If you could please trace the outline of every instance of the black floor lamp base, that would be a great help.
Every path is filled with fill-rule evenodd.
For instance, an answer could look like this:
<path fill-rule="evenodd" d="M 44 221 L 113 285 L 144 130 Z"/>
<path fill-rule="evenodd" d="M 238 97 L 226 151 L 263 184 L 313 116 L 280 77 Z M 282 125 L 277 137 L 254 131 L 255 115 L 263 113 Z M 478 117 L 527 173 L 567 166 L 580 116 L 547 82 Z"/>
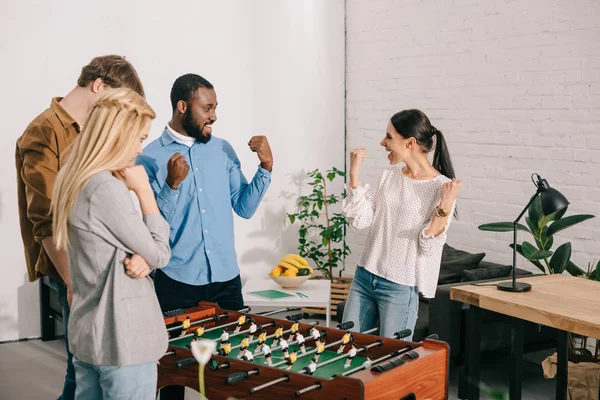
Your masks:
<path fill-rule="evenodd" d="M 522 282 L 516 282 L 514 287 L 512 281 L 508 281 L 510 282 L 501 282 L 496 285 L 499 290 L 511 292 L 525 292 L 530 291 L 532 286 L 530 284 Z"/>

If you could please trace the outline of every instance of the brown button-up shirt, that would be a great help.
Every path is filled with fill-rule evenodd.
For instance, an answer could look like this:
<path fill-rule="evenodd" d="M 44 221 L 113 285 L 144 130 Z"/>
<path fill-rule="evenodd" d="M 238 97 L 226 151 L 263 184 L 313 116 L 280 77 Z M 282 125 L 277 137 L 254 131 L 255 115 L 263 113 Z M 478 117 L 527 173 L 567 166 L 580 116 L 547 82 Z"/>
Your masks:
<path fill-rule="evenodd" d="M 45 252 L 41 243 L 42 239 L 52 236 L 52 217 L 50 207 L 54 184 L 58 171 L 64 163 L 68 146 L 74 141 L 79 132 L 79 126 L 76 122 L 59 103 L 63 98 L 52 98 L 51 105 L 31 122 L 21 137 L 17 140 L 16 149 L 16 161 L 20 225 L 29 277 L 31 283 L 44 274 L 62 282 L 61 277 Z"/>

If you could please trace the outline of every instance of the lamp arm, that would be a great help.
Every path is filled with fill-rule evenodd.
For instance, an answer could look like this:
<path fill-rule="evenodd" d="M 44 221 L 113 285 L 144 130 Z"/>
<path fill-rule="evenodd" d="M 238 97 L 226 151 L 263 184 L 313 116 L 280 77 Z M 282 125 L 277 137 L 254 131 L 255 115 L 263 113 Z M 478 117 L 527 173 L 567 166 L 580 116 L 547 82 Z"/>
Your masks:
<path fill-rule="evenodd" d="M 534 195 L 533 195 L 528 203 L 523 210 L 519 215 L 514 222 L 515 226 L 517 226 L 516 225 L 535 200 L 537 197 L 537 196 L 542 192 L 538 189 Z"/>
<path fill-rule="evenodd" d="M 534 195 L 533 195 L 528 203 L 523 210 L 516 219 L 513 224 L 513 252 L 512 275 L 512 283 L 514 288 L 516 285 L 516 281 L 517 247 L 517 230 L 518 223 L 524 214 L 529 208 L 533 202 L 534 202 L 541 191 L 538 189 Z"/>

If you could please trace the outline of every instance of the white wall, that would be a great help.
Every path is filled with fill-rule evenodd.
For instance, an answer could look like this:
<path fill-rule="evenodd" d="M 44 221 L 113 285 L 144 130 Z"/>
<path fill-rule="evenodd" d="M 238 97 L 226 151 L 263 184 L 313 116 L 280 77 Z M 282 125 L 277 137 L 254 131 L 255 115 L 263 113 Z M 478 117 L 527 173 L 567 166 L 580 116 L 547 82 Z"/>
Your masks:
<path fill-rule="evenodd" d="M 2 244 L 3 265 L 0 283 L 0 341 L 39 336 L 38 286 L 27 281 L 18 221 L 14 156 L 15 142 L 29 122 L 49 105 L 51 97 L 65 95 L 75 84 L 81 67 L 99 54 L 123 54 L 134 64 L 145 86 L 148 101 L 157 112 L 150 139 L 158 137 L 171 114 L 169 94 L 173 81 L 182 74 L 192 72 L 202 75 L 214 84 L 220 105 L 214 135 L 228 139 L 237 151 L 248 180 L 254 175 L 259 161 L 246 145 L 253 134 L 267 135 L 275 156 L 272 185 L 256 215 L 249 221 L 236 219 L 237 248 L 243 275 L 267 273 L 281 255 L 294 250 L 297 244 L 294 228 L 283 226 L 285 212 L 294 212 L 294 198 L 301 190 L 297 183 L 300 172 L 315 168 L 344 167 L 344 4 L 343 0 L 329 1 L 201 1 L 160 2 L 106 0 L 101 3 L 73 0 L 52 2 L 25 0 L 2 3 L 0 33 L 3 43 L 0 52 L 0 82 L 4 94 L 0 99 L 0 107 L 3 111 L 3 133 L 0 137 L 0 240 Z"/>
<path fill-rule="evenodd" d="M 448 244 L 469 251 L 487 253 L 487 260 L 510 264 L 512 259 L 508 244 L 513 235 L 478 231 L 477 226 L 489 222 L 514 220 L 535 190 L 529 176 L 536 171 L 572 202 L 568 213 L 591 213 L 598 217 L 565 231 L 555 243 L 573 242 L 573 262 L 582 267 L 589 261 L 600 259 L 600 5 L 596 0 L 535 0 L 525 1 L 499 0 L 437 0 L 371 1 L 347 0 L 347 148 L 368 147 L 363 175 L 366 181 L 373 182 L 377 170 L 387 165 L 386 153 L 378 146 L 390 116 L 403 109 L 420 107 L 446 136 L 458 176 L 464 183 L 459 202 L 460 219 L 450 228 Z M 366 232 L 352 231 L 349 239 L 356 258 L 360 253 Z M 519 266 L 532 265 L 520 258 Z M 528 237 L 521 233 L 520 241 Z"/>

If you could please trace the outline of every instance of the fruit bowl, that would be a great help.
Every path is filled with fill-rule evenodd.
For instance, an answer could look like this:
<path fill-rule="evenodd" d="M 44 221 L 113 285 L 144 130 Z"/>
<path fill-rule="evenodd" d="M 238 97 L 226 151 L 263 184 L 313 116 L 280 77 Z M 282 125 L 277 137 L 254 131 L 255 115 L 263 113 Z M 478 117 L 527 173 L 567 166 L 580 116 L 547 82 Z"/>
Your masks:
<path fill-rule="evenodd" d="M 295 288 L 299 287 L 314 274 L 299 276 L 292 277 L 280 276 L 268 275 L 284 289 Z"/>

